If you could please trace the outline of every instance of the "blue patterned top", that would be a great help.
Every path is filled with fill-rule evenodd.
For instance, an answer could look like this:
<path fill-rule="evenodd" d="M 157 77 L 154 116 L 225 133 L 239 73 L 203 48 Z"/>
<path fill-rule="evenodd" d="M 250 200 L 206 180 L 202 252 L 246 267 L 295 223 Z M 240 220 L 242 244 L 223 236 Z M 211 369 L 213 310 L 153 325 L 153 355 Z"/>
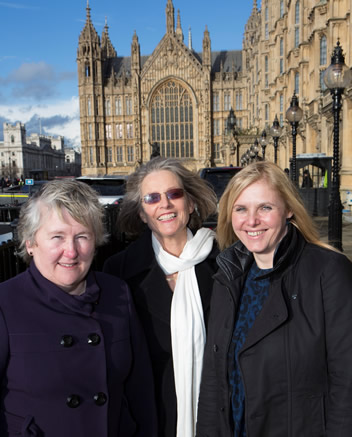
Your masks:
<path fill-rule="evenodd" d="M 246 437 L 246 433 L 244 416 L 245 402 L 245 397 L 241 374 L 238 362 L 238 355 L 255 320 L 261 310 L 269 292 L 270 279 L 267 277 L 263 279 L 256 279 L 256 277 L 264 275 L 273 269 L 262 270 L 258 268 L 254 261 L 248 273 L 241 298 L 239 310 L 236 317 L 235 326 L 229 353 L 230 372 L 229 377 L 229 381 L 232 394 L 231 398 L 233 419 L 234 423 L 234 437 Z"/>

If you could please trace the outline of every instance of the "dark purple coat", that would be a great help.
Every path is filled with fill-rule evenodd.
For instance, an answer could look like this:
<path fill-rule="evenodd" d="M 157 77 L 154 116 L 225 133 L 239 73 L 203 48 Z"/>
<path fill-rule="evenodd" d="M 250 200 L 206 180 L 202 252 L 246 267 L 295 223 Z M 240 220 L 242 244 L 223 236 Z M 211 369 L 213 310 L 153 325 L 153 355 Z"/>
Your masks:
<path fill-rule="evenodd" d="M 144 338 L 132 304 L 128 287 L 123 281 L 103 273 L 88 273 L 86 292 L 80 296 L 71 296 L 43 277 L 32 263 L 27 271 L 0 285 L 0 361 L 1 383 L 0 416 L 0 436 L 44 437 L 151 437 L 156 435 L 154 399 L 152 375 Z"/>

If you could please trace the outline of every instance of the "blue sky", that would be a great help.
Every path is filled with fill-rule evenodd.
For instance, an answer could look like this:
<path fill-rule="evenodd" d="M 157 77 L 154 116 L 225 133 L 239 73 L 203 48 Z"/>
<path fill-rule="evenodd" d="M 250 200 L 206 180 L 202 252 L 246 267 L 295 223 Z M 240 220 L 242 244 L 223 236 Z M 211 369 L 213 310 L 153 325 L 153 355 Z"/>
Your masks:
<path fill-rule="evenodd" d="M 43 134 L 65 136 L 67 144 L 79 146 L 79 119 L 76 56 L 79 35 L 85 24 L 87 0 L 0 0 L 0 42 L 0 140 L 3 139 L 2 125 L 4 121 L 13 123 L 19 121 L 26 123 L 27 133 L 39 132 L 40 126 Z M 100 36 L 107 18 L 110 38 L 119 56 L 130 56 L 130 47 L 134 30 L 138 36 L 142 55 L 150 55 L 163 36 L 166 28 L 165 9 L 168 0 L 89 0 L 93 24 Z M 181 22 L 186 44 L 188 40 L 188 30 L 191 26 L 193 50 L 201 51 L 203 34 L 206 24 L 210 33 L 212 47 L 212 51 L 241 49 L 243 32 L 253 6 L 253 0 L 223 0 L 219 2 L 212 0 L 173 0 L 175 11 L 175 20 L 179 8 L 181 17 Z"/>

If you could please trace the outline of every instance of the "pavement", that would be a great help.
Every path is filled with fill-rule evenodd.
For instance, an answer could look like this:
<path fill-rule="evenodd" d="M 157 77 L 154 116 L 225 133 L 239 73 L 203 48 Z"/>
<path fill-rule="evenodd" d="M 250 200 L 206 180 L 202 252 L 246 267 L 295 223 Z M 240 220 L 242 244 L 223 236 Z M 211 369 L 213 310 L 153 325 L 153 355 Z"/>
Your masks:
<path fill-rule="evenodd" d="M 343 213 L 342 228 L 342 244 L 343 252 L 352 262 L 352 213 Z M 319 231 L 320 235 L 322 241 L 328 243 L 328 217 L 313 217 L 314 221 Z"/>

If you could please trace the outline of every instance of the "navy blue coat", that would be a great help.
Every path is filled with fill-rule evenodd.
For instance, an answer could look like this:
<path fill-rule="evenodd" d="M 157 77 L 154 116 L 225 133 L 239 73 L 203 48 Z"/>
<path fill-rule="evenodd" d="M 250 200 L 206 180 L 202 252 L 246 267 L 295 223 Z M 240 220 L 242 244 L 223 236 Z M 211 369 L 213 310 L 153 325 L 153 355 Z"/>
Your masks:
<path fill-rule="evenodd" d="M 127 284 L 117 278 L 101 273 L 88 273 L 86 292 L 80 296 L 71 296 L 43 277 L 33 263 L 27 271 L 0 285 L 0 371 L 1 375 L 0 430 L 1 437 L 28 436 L 63 437 L 151 437 L 156 435 L 156 427 L 152 374 L 145 340 L 135 313 Z"/>

